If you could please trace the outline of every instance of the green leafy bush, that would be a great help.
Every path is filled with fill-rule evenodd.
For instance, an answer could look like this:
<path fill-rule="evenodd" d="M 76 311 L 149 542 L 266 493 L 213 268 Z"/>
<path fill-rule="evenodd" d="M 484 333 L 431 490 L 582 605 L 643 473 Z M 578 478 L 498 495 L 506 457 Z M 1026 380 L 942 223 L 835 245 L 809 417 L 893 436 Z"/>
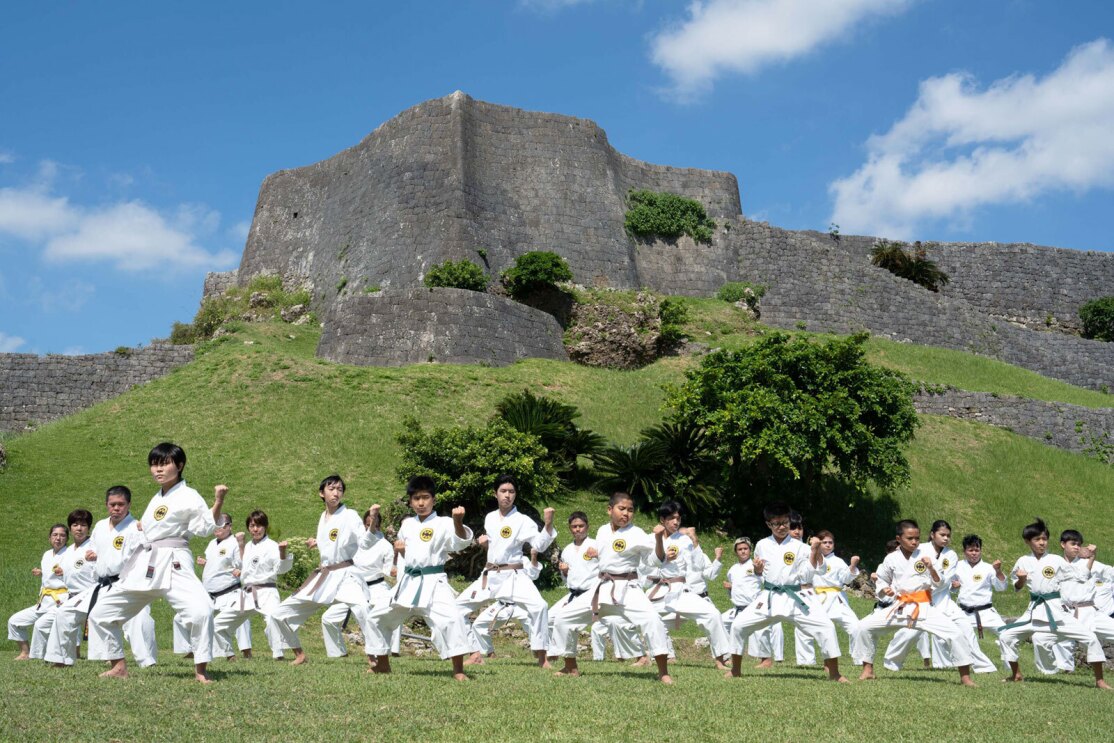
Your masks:
<path fill-rule="evenodd" d="M 304 537 L 292 537 L 284 541 L 288 542 L 287 553 L 292 559 L 292 568 L 287 572 L 279 575 L 277 581 L 279 588 L 285 592 L 294 592 L 303 584 L 310 574 L 320 563 L 318 550 L 309 548 Z"/>
<path fill-rule="evenodd" d="M 1082 323 L 1082 334 L 1084 338 L 1110 342 L 1114 342 L 1114 296 L 1108 296 L 1090 301 L 1081 306 L 1079 310 L 1079 316 Z"/>
<path fill-rule="evenodd" d="M 906 252 L 904 243 L 882 240 L 878 240 L 872 250 L 872 263 L 876 266 L 883 268 L 900 277 L 911 281 L 935 293 L 949 282 L 949 276 L 928 258 L 926 250 L 919 241 L 915 243 L 912 253 Z"/>
<path fill-rule="evenodd" d="M 194 344 L 210 339 L 219 328 L 228 326 L 230 322 L 239 318 L 261 320 L 280 319 L 282 311 L 296 305 L 308 305 L 310 301 L 309 292 L 303 289 L 285 290 L 281 276 L 261 275 L 253 278 L 246 287 L 233 287 L 220 296 L 204 298 L 192 323 L 174 322 L 169 340 L 175 344 Z"/>
<path fill-rule="evenodd" d="M 676 194 L 640 190 L 630 192 L 628 196 L 628 208 L 625 218 L 625 227 L 628 233 L 635 236 L 649 238 L 659 237 L 668 240 L 674 240 L 686 234 L 698 242 L 710 243 L 716 224 L 707 215 L 705 208 L 700 202 Z"/>
<path fill-rule="evenodd" d="M 512 296 L 521 297 L 534 293 L 540 290 L 554 287 L 558 282 L 572 281 L 573 275 L 565 259 L 555 253 L 547 251 L 530 251 L 517 257 L 514 265 L 502 272 L 502 281 Z"/>
<path fill-rule="evenodd" d="M 590 456 L 604 445 L 603 437 L 588 430 L 579 428 L 574 421 L 581 415 L 574 406 L 561 403 L 547 397 L 535 395 L 528 390 L 509 395 L 496 404 L 496 414 L 518 431 L 537 437 L 546 450 L 554 469 L 563 480 L 569 481 L 576 475 L 578 456 Z"/>
<path fill-rule="evenodd" d="M 745 302 L 748 307 L 755 309 L 767 290 L 767 286 L 748 282 L 726 282 L 719 290 L 716 295 L 718 299 L 734 304 L 741 301 Z"/>
<path fill-rule="evenodd" d="M 487 278 L 482 268 L 469 260 L 452 261 L 447 259 L 443 263 L 432 266 L 424 277 L 424 285 L 431 288 L 436 287 L 456 288 L 483 292 L 487 287 Z"/>
<path fill-rule="evenodd" d="M 682 298 L 668 297 L 660 302 L 658 314 L 660 325 L 659 347 L 664 350 L 670 350 L 682 342 L 687 336 L 683 328 L 689 317 L 689 308 Z"/>

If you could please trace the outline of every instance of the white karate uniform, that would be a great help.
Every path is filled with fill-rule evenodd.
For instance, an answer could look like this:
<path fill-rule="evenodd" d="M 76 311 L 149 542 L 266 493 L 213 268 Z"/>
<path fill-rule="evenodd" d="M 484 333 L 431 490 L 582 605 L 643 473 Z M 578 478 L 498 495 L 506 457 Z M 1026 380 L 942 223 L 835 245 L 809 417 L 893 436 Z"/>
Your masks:
<path fill-rule="evenodd" d="M 598 602 L 599 616 L 620 615 L 639 628 L 645 636 L 651 654 L 655 656 L 668 655 L 669 645 L 666 630 L 662 620 L 640 587 L 637 578 L 616 578 L 617 575 L 637 575 L 639 566 L 644 557 L 654 553 L 656 540 L 633 523 L 615 531 L 609 523 L 599 528 L 595 539 L 599 553 L 600 581 L 592 591 L 579 596 L 566 605 L 554 622 L 554 631 L 560 655 L 567 657 L 576 657 L 577 634 L 593 620 L 593 601 Z"/>
<path fill-rule="evenodd" d="M 210 596 L 214 611 L 214 634 L 216 620 L 220 612 L 238 605 L 240 579 L 232 573 L 241 567 L 239 543 L 230 535 L 222 540 L 212 539 L 206 547 L 204 554 L 205 563 L 203 567 L 201 578 L 203 585 Z M 189 637 L 184 624 L 176 614 L 173 624 L 173 635 L 174 649 L 176 653 L 190 653 Z M 241 623 L 235 633 L 238 648 L 242 651 L 251 649 L 251 632 L 250 623 Z M 218 657 L 229 657 L 233 655 L 231 645 L 223 646 L 218 642 L 218 646 L 214 651 Z"/>
<path fill-rule="evenodd" d="M 1031 600 L 1028 609 L 1019 619 L 999 630 L 998 643 L 1004 663 L 1017 662 L 1019 642 L 1032 637 L 1035 643 L 1045 642 L 1033 636 L 1040 634 L 1058 642 L 1067 640 L 1084 643 L 1087 647 L 1087 663 L 1104 662 L 1105 656 L 1096 633 L 1065 608 L 1060 597 L 1062 587 L 1071 591 L 1074 583 L 1086 583 L 1090 578 L 1090 572 L 1084 562 L 1069 563 L 1059 555 L 1047 553 L 1038 560 L 1034 554 L 1024 555 L 1017 560 L 1011 572 L 1011 583 L 1016 584 L 1018 570 L 1026 571 Z M 1054 620 L 1057 625 L 1054 629 L 1050 620 Z"/>
<path fill-rule="evenodd" d="M 663 618 L 691 619 L 699 625 L 708 638 L 713 658 L 722 659 L 731 653 L 731 647 L 719 612 L 712 603 L 689 588 L 689 573 L 695 570 L 694 565 L 704 565 L 707 561 L 693 556 L 700 553 L 689 536 L 678 531 L 663 538 L 665 559 L 656 566 L 647 595 L 652 604 Z"/>
<path fill-rule="evenodd" d="M 743 655 L 743 647 L 731 631 L 734 618 L 756 600 L 761 591 L 762 579 L 755 574 L 752 560 L 748 558 L 745 563 L 737 563 L 729 568 L 726 579 L 731 586 L 730 597 L 733 606 L 721 614 L 731 645 L 731 654 L 736 655 Z M 750 634 L 747 640 L 747 653 L 753 657 L 762 658 L 771 657 L 770 636 L 769 628 Z"/>
<path fill-rule="evenodd" d="M 521 568 L 492 569 L 496 566 L 518 566 L 523 552 L 533 548 L 540 556 L 549 548 L 556 536 L 555 529 L 540 530 L 536 522 L 513 507 L 505 517 L 497 510 L 486 515 L 484 523 L 484 531 L 488 539 L 487 550 L 487 566 L 479 578 L 461 592 L 456 600 L 465 613 L 477 609 L 491 599 L 503 604 L 522 607 L 529 616 L 531 650 L 545 650 L 548 643 L 548 606 L 531 580 L 520 574 Z M 492 613 L 486 616 L 482 613 L 470 627 L 475 650 L 487 654 L 493 653 L 493 642 L 487 629 L 491 626 Z"/>
<path fill-rule="evenodd" d="M 109 660 L 123 658 L 123 625 L 158 598 L 165 598 L 181 616 L 190 631 L 190 644 L 193 649 L 195 663 L 208 663 L 212 658 L 213 614 L 211 600 L 193 569 L 193 557 L 188 545 L 189 537 L 208 537 L 216 530 L 212 512 L 197 492 L 181 480 L 165 494 L 160 491 L 151 499 L 141 519 L 143 540 L 126 540 L 124 547 L 132 551 L 125 555 L 119 581 L 108 591 L 103 591 L 88 617 L 91 635 L 95 632 L 104 645 Z"/>
<path fill-rule="evenodd" d="M 907 558 L 900 548 L 887 555 L 877 572 L 879 577 L 879 590 L 884 586 L 892 588 L 897 595 L 892 606 L 883 606 L 860 620 L 856 633 L 852 638 L 852 654 L 857 663 L 874 663 L 876 635 L 888 629 L 902 627 L 922 630 L 942 638 L 950 645 L 946 648 L 955 666 L 968 666 L 973 661 L 965 630 L 950 616 L 933 604 L 933 591 L 941 586 L 941 582 L 933 581 L 928 567 L 936 558 L 935 549 L 930 545 L 921 544 Z M 922 592 L 928 593 L 928 601 L 902 601 L 902 597 L 907 597 Z"/>
<path fill-rule="evenodd" d="M 766 561 L 761 579 L 763 587 L 756 600 L 735 616 L 732 626 L 732 648 L 740 650 L 746 637 L 753 632 L 777 622 L 788 621 L 816 640 L 825 659 L 838 658 L 841 654 L 834 624 L 811 591 L 801 589 L 801 585 L 811 583 L 814 574 L 810 548 L 789 535 L 780 543 L 772 535 L 761 540 L 755 546 L 754 557 Z M 786 587 L 783 591 L 766 586 Z"/>
<path fill-rule="evenodd" d="M 41 587 L 36 604 L 13 614 L 8 621 L 8 640 L 30 643 L 30 657 L 34 659 L 44 659 L 57 608 L 67 600 L 68 594 L 65 575 L 55 575 L 54 571 L 56 567 L 62 567 L 70 555 L 68 545 L 56 552 L 52 548 L 45 551 L 40 560 L 41 580 Z"/>
<path fill-rule="evenodd" d="M 373 607 L 390 601 L 391 587 L 386 582 L 394 561 L 394 546 L 388 539 L 380 539 L 370 546 L 359 549 L 353 559 L 354 568 L 367 587 L 369 596 L 368 611 Z M 351 610 L 347 604 L 338 601 L 328 608 L 322 616 L 321 623 L 326 652 L 329 657 L 341 657 L 348 654 L 343 634 L 343 629 L 351 614 Z M 401 627 L 396 629 L 391 641 L 392 653 L 398 653 L 400 648 Z M 365 635 L 365 653 L 367 653 L 369 638 Z"/>
<path fill-rule="evenodd" d="M 997 578 L 994 568 L 983 560 L 972 566 L 966 559 L 962 559 L 956 569 L 955 578 L 960 582 L 956 602 L 963 614 L 968 630 L 968 639 L 975 662 L 973 668 L 977 673 L 988 664 L 993 668 L 994 664 L 981 650 L 979 642 L 979 624 L 985 629 L 997 631 L 1005 623 L 992 604 L 992 595 L 994 591 L 1003 591 L 1006 587 L 1006 582 Z"/>
<path fill-rule="evenodd" d="M 823 557 L 823 565 L 815 570 L 812 581 L 812 590 L 821 606 L 836 625 L 840 626 L 849 637 L 853 637 L 858 624 L 858 617 L 851 608 L 843 587 L 852 583 L 859 573 L 857 566 L 853 571 L 843 559 L 833 553 Z M 798 629 L 794 630 L 796 665 L 812 665 L 816 663 L 814 644 Z"/>
<path fill-rule="evenodd" d="M 518 621 L 527 637 L 532 637 L 534 632 L 531 613 L 522 605 L 497 600 L 484 609 L 477 617 L 473 625 L 474 634 L 478 632 L 490 638 L 497 627 L 511 621 Z M 536 565 L 532 563 L 529 557 L 524 555 L 520 558 L 521 572 L 524 577 L 532 581 L 537 580 L 541 573 L 541 566 L 540 562 Z"/>
<path fill-rule="evenodd" d="M 414 516 L 403 519 L 397 536 L 405 545 L 405 568 L 400 567 L 400 575 L 390 601 L 373 607 L 369 612 L 367 653 L 381 657 L 389 652 L 391 635 L 411 615 L 420 615 L 431 628 L 432 636 L 442 659 L 469 654 L 473 648 L 465 618 L 456 603 L 456 596 L 443 569 L 450 553 L 465 549 L 472 541 L 472 530 L 465 526 L 463 538 L 457 536 L 454 519 L 431 513 L 423 521 Z"/>
<path fill-rule="evenodd" d="M 1095 609 L 1101 613 L 1114 618 L 1114 567 L 1104 564 L 1100 570 L 1097 561 L 1091 575 L 1095 581 Z"/>
<path fill-rule="evenodd" d="M 81 552 L 85 554 L 90 548 L 96 555 L 96 560 L 92 562 L 95 581 L 94 585 L 70 597 L 59 609 L 48 645 L 45 660 L 70 666 L 74 664 L 78 647 L 90 606 L 115 588 L 123 562 L 127 542 L 131 542 L 128 553 L 145 540 L 137 528 L 138 521 L 129 513 L 114 527 L 107 518 L 97 522 Z M 124 624 L 123 629 L 131 647 L 134 658 L 141 668 L 156 664 L 157 650 L 153 619 L 148 605 Z M 109 660 L 104 644 L 94 632 L 89 632 L 88 660 Z"/>
<path fill-rule="evenodd" d="M 301 645 L 297 632 L 307 619 L 319 609 L 337 602 L 345 603 L 351 610 L 366 637 L 368 630 L 367 609 L 369 598 L 367 587 L 354 565 L 326 571 L 328 567 L 352 561 L 360 548 L 369 547 L 382 538 L 382 534 L 368 531 L 358 513 L 341 503 L 333 514 L 322 512 L 315 537 L 321 560 L 319 567 L 300 589 L 283 601 L 271 614 L 272 624 L 281 635 L 285 647 L 300 649 Z"/>
<path fill-rule="evenodd" d="M 249 624 L 252 614 L 259 614 L 265 618 L 265 635 L 274 658 L 282 658 L 284 654 L 282 635 L 270 620 L 270 615 L 281 603 L 279 591 L 276 584 L 278 575 L 288 572 L 292 568 L 293 559 L 291 555 L 281 560 L 278 544 L 265 535 L 260 541 L 246 541 L 242 554 L 239 558 L 241 573 L 239 578 L 240 588 L 230 594 L 233 598 L 224 604 L 214 620 L 214 639 L 218 655 L 232 655 L 231 643 L 234 631 L 239 637 L 238 627 Z"/>
<path fill-rule="evenodd" d="M 560 611 L 573 599 L 586 592 L 593 589 L 598 579 L 598 557 L 589 557 L 584 553 L 591 548 L 596 549 L 595 540 L 587 536 L 580 545 L 571 542 L 561 550 L 559 561 L 569 566 L 564 578 L 568 592 L 549 608 L 549 636 L 547 655 L 556 657 L 559 653 L 559 648 L 553 631 L 554 617 Z"/>
<path fill-rule="evenodd" d="M 1114 640 L 1114 618 L 1096 609 L 1096 582 L 1111 569 L 1096 560 L 1089 569 L 1087 560 L 1077 558 L 1069 564 L 1075 569 L 1073 573 L 1066 575 L 1060 586 L 1061 601 L 1065 609 L 1086 628 L 1094 632 L 1101 643 Z M 1074 670 L 1074 643 L 1051 643 L 1051 637 L 1039 632 L 1033 639 L 1039 656 L 1043 654 L 1046 662 L 1051 658 L 1057 666 L 1064 667 L 1068 670 Z"/>

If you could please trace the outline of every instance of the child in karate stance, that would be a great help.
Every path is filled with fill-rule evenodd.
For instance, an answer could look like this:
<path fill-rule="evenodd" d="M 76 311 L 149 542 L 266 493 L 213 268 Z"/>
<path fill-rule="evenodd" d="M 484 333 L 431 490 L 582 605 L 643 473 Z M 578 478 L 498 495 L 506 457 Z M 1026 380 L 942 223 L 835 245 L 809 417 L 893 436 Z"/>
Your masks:
<path fill-rule="evenodd" d="M 353 613 L 366 637 L 368 632 L 367 611 L 369 596 L 366 586 L 354 564 L 354 557 L 359 549 L 370 547 L 383 536 L 367 529 L 357 513 L 342 502 L 346 484 L 339 475 L 334 474 L 323 479 L 319 486 L 319 494 L 325 509 L 320 517 L 315 538 L 307 539 L 309 549 L 318 548 L 321 562 L 299 589 L 280 604 L 271 614 L 272 624 L 281 636 L 284 645 L 293 649 L 295 656 L 292 666 L 306 663 L 306 655 L 301 646 L 298 631 L 304 622 L 318 610 L 338 602 L 346 604 Z M 373 521 L 378 530 L 378 508 Z"/>
<path fill-rule="evenodd" d="M 616 492 L 610 497 L 608 509 L 610 522 L 599 529 L 596 536 L 597 549 L 590 549 L 585 553 L 599 556 L 599 581 L 593 590 L 578 597 L 565 606 L 554 619 L 554 630 L 565 666 L 557 675 L 580 676 L 576 656 L 577 634 L 597 616 L 617 614 L 639 627 L 644 634 L 657 666 L 659 678 L 663 683 L 672 684 L 667 665 L 669 648 L 665 626 L 638 583 L 638 567 L 644 556 L 653 553 L 660 562 L 665 556 L 664 539 L 665 528 L 659 524 L 654 529 L 653 539 L 632 523 L 635 506 L 628 493 Z"/>
<path fill-rule="evenodd" d="M 520 513 L 514 505 L 517 493 L 517 484 L 513 477 L 503 475 L 496 480 L 494 495 L 498 509 L 486 515 L 484 522 L 484 534 L 477 539 L 477 543 L 487 547 L 487 561 L 481 576 L 457 596 L 457 601 L 464 611 L 471 611 L 491 600 L 522 607 L 528 615 L 531 629 L 530 645 L 540 666 L 549 667 L 546 655 L 548 640 L 548 606 L 532 581 L 521 575 L 523 547 L 545 553 L 557 535 L 553 526 L 554 508 L 546 508 L 543 512 L 543 527 L 540 531 L 533 519 Z M 486 629 L 491 626 L 492 614 L 472 625 L 472 636 L 476 647 L 466 664 L 483 664 L 483 658 L 494 651 L 492 640 Z"/>
<path fill-rule="evenodd" d="M 762 590 L 755 601 L 735 617 L 732 626 L 733 648 L 732 665 L 727 677 L 741 676 L 742 647 L 748 634 L 777 622 L 790 621 L 819 643 L 829 677 L 832 681 L 847 682 L 839 671 L 838 660 L 841 654 L 833 623 L 815 597 L 802 590 L 802 584 L 810 584 L 815 570 L 823 564 L 819 539 L 812 537 L 809 547 L 790 535 L 790 509 L 783 503 L 767 505 L 762 513 L 772 534 L 759 542 L 755 549 L 754 570 L 763 580 Z"/>
<path fill-rule="evenodd" d="M 856 634 L 852 639 L 852 651 L 856 661 L 864 664 L 860 680 L 874 679 L 873 664 L 877 635 L 887 629 L 904 625 L 908 628 L 922 630 L 942 638 L 948 644 L 946 649 L 958 668 L 963 685 L 974 686 L 971 676 L 971 650 L 964 631 L 954 620 L 937 609 L 932 602 L 932 594 L 942 581 L 936 566 L 936 552 L 932 545 L 920 545 L 920 529 L 914 520 L 903 520 L 896 525 L 899 548 L 888 554 L 878 570 L 878 581 L 880 592 L 894 598 L 894 605 L 890 607 L 883 606 L 860 620 Z"/>
<path fill-rule="evenodd" d="M 849 638 L 853 636 L 858 624 L 858 617 L 851 608 L 843 587 L 853 582 L 859 573 L 858 565 L 861 559 L 857 556 L 852 556 L 848 564 L 834 553 L 835 543 L 833 534 L 826 530 L 821 530 L 815 535 L 819 539 L 823 564 L 816 569 L 812 582 L 813 591 L 822 607 L 833 622 L 842 628 Z M 798 665 L 815 665 L 815 655 L 812 642 L 800 630 L 795 630 L 795 652 Z"/>
<path fill-rule="evenodd" d="M 1092 666 L 1096 687 L 1108 690 L 1112 688 L 1104 681 L 1103 664 L 1105 657 L 1101 644 L 1095 633 L 1076 619 L 1062 604 L 1060 589 L 1064 582 L 1081 576 L 1084 581 L 1089 577 L 1089 568 L 1085 565 L 1073 565 L 1062 557 L 1048 552 L 1049 531 L 1044 522 L 1038 519 L 1023 528 L 1022 537 L 1030 549 L 1030 554 L 1024 555 L 1017 560 L 1011 572 L 1014 588 L 1019 591 L 1027 586 L 1030 590 L 1030 603 L 1026 613 L 1016 621 L 1006 625 L 999 631 L 998 644 L 1001 650 L 1002 660 L 1010 665 L 1011 675 L 1005 680 L 1019 682 L 1023 680 L 1018 661 L 1018 644 L 1038 633 L 1046 633 L 1054 636 L 1057 641 L 1068 640 L 1084 643 L 1087 647 L 1087 662 Z M 1087 576 L 1077 572 L 1087 570 Z"/>
<path fill-rule="evenodd" d="M 466 622 L 457 604 L 444 567 L 450 553 L 465 549 L 472 541 L 472 532 L 464 523 L 465 508 L 461 506 L 453 507 L 451 518 L 435 514 L 435 483 L 429 476 L 415 476 L 407 483 L 407 498 L 414 515 L 403 520 L 394 548 L 406 561 L 390 602 L 375 606 L 370 612 L 368 624 L 370 635 L 368 652 L 377 656 L 374 671 L 378 673 L 390 673 L 389 637 L 411 615 L 421 616 L 429 626 L 442 659 L 451 659 L 454 680 L 467 681 L 463 666 L 465 657 L 472 647 Z M 373 521 L 378 529 L 379 505 L 371 508 Z"/>
<path fill-rule="evenodd" d="M 982 652 L 979 643 L 985 629 L 997 630 L 1005 624 L 992 603 L 992 591 L 1005 591 L 1007 579 L 1001 568 L 1001 560 L 995 560 L 991 565 L 982 560 L 982 542 L 978 535 L 967 535 L 962 542 L 964 557 L 957 567 L 953 581 L 953 587 L 958 588 L 957 605 L 963 613 L 968 630 L 968 641 L 972 649 L 972 656 L 976 659 L 975 670 L 987 664 L 994 665 Z"/>
<path fill-rule="evenodd" d="M 235 608 L 238 604 L 241 573 L 240 546 L 232 536 L 232 516 L 224 512 L 214 531 L 214 539 L 207 545 L 203 556 L 198 556 L 196 562 L 202 569 L 201 581 L 212 601 L 215 615 L 214 622 L 221 612 Z M 177 615 L 173 623 L 175 652 L 190 652 L 189 639 L 183 622 Z M 241 623 L 236 630 L 236 641 L 245 658 L 251 658 L 251 623 Z M 215 648 L 215 656 L 236 660 L 230 646 Z"/>
<path fill-rule="evenodd" d="M 209 508 L 199 494 L 181 479 L 187 456 L 180 446 L 170 443 L 162 443 L 152 449 L 148 457 L 149 470 L 161 489 L 150 501 L 140 521 L 144 542 L 136 541 L 136 546 L 125 558 L 119 581 L 107 595 L 103 592 L 89 614 L 90 634 L 95 633 L 113 667 L 100 676 L 123 678 L 128 676 L 123 647 L 123 625 L 158 598 L 165 598 L 183 618 L 190 631 L 190 643 L 194 651 L 195 679 L 203 683 L 212 683 L 206 670 L 212 651 L 213 614 L 211 600 L 192 567 L 193 558 L 188 541 L 191 536 L 205 537 L 213 533 L 228 491 L 225 485 L 216 485 L 213 507 Z"/>
<path fill-rule="evenodd" d="M 387 539 L 380 539 L 370 546 L 360 548 L 353 559 L 354 567 L 367 587 L 369 596 L 368 611 L 374 607 L 390 601 L 391 588 L 385 582 L 391 571 L 395 557 L 393 545 Z M 348 605 L 339 601 L 325 611 L 321 619 L 322 633 L 328 657 L 344 657 L 347 653 L 343 630 L 353 614 Z M 392 653 L 399 654 L 401 627 L 392 636 Z M 370 508 L 363 516 L 365 527 L 371 529 L 372 515 Z M 367 640 L 365 636 L 365 652 L 368 656 L 369 672 L 374 665 L 374 656 L 368 651 Z"/>
<path fill-rule="evenodd" d="M 52 526 L 49 532 L 50 548 L 43 553 L 39 567 L 32 568 L 32 575 L 41 578 L 41 585 L 36 604 L 12 615 L 8 621 L 8 639 L 18 642 L 21 651 L 14 660 L 40 659 L 44 657 L 55 613 L 59 606 L 65 602 L 68 595 L 63 568 L 61 564 L 69 535 L 69 529 L 65 524 L 57 523 Z"/>
<path fill-rule="evenodd" d="M 293 560 L 287 553 L 287 541 L 276 543 L 268 536 L 269 522 L 267 514 L 257 509 L 246 518 L 246 525 L 251 541 L 246 541 L 244 532 L 237 532 L 234 537 L 240 561 L 239 588 L 232 594 L 233 598 L 214 619 L 214 639 L 217 655 L 232 657 L 232 638 L 242 624 L 247 624 L 254 613 L 265 618 L 265 633 L 274 659 L 281 659 L 285 656 L 282 635 L 270 620 L 270 614 L 278 608 L 281 602 L 276 577 L 291 570 Z"/>
<path fill-rule="evenodd" d="M 137 542 L 143 542 L 142 533 L 138 531 L 138 521 L 130 514 L 131 492 L 126 486 L 119 485 L 108 488 L 105 499 L 108 516 L 94 526 L 86 548 L 82 550 L 86 563 L 94 566 L 94 582 L 92 586 L 69 598 L 59 609 L 47 648 L 45 659 L 58 667 L 73 666 L 77 656 L 77 649 L 88 614 L 99 598 L 111 591 L 119 579 L 124 554 L 133 551 Z M 153 621 L 149 605 L 125 624 L 123 630 L 131 646 L 133 655 L 141 668 L 155 665 L 157 652 Z M 108 660 L 103 643 L 98 642 L 96 633 L 89 633 L 88 660 Z"/>
<path fill-rule="evenodd" d="M 731 629 L 734 619 L 756 600 L 761 589 L 762 582 L 760 576 L 756 575 L 751 557 L 752 543 L 748 537 L 742 537 L 735 540 L 733 547 L 738 562 L 728 570 L 724 586 L 729 591 L 732 607 L 722 614 L 725 630 L 730 638 L 732 654 L 744 655 L 743 646 L 737 644 Z M 768 642 L 769 635 L 765 632 L 751 633 L 747 641 L 747 651 L 753 658 L 768 658 L 772 654 Z"/>
<path fill-rule="evenodd" d="M 553 616 L 570 602 L 579 596 L 594 588 L 598 578 L 598 556 L 589 556 L 587 552 L 590 548 L 598 551 L 595 540 L 588 536 L 588 517 L 583 512 L 577 511 L 569 515 L 567 522 L 573 541 L 561 550 L 558 569 L 564 577 L 568 593 L 549 608 L 549 643 L 547 653 L 550 658 L 557 658 L 559 650 L 553 630 Z"/>

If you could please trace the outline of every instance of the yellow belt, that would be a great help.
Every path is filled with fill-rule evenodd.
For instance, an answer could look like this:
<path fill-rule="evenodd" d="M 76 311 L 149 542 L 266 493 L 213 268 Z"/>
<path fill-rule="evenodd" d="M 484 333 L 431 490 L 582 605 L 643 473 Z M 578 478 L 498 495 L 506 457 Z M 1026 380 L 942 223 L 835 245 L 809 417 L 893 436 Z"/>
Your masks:
<path fill-rule="evenodd" d="M 816 587 L 813 589 L 815 593 L 819 594 L 840 593 L 842 589 L 838 587 L 823 586 L 821 587 Z"/>
<path fill-rule="evenodd" d="M 60 588 L 42 588 L 39 597 L 39 603 L 40 605 L 44 597 L 50 596 L 58 604 L 62 604 L 62 598 L 68 594 L 68 589 L 64 587 Z"/>

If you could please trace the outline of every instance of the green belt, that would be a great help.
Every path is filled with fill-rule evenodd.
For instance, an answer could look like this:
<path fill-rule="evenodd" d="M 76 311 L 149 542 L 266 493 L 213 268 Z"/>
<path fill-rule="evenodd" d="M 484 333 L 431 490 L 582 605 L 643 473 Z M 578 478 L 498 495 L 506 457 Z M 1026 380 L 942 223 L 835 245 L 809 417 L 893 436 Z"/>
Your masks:
<path fill-rule="evenodd" d="M 445 573 L 444 565 L 433 565 L 435 566 L 417 567 L 405 567 L 404 570 L 405 575 L 420 578 L 419 585 L 412 602 L 412 606 L 417 606 L 424 583 L 424 576 L 428 575 Z"/>
<path fill-rule="evenodd" d="M 809 608 L 799 594 L 801 587 L 799 584 L 795 585 L 778 585 L 769 583 L 764 581 L 762 588 L 765 590 L 782 593 L 788 596 L 800 607 L 804 614 L 809 614 Z"/>
<path fill-rule="evenodd" d="M 1030 597 L 1029 616 L 1027 619 L 1008 624 L 1002 627 L 999 632 L 1031 622 L 1033 611 L 1043 604 L 1050 628 L 1054 632 L 1058 630 L 1058 626 L 1048 601 L 1054 599 L 1059 599 L 1061 596 L 1059 592 L 1053 592 L 1045 594 L 1041 594 L 1030 591 Z"/>

